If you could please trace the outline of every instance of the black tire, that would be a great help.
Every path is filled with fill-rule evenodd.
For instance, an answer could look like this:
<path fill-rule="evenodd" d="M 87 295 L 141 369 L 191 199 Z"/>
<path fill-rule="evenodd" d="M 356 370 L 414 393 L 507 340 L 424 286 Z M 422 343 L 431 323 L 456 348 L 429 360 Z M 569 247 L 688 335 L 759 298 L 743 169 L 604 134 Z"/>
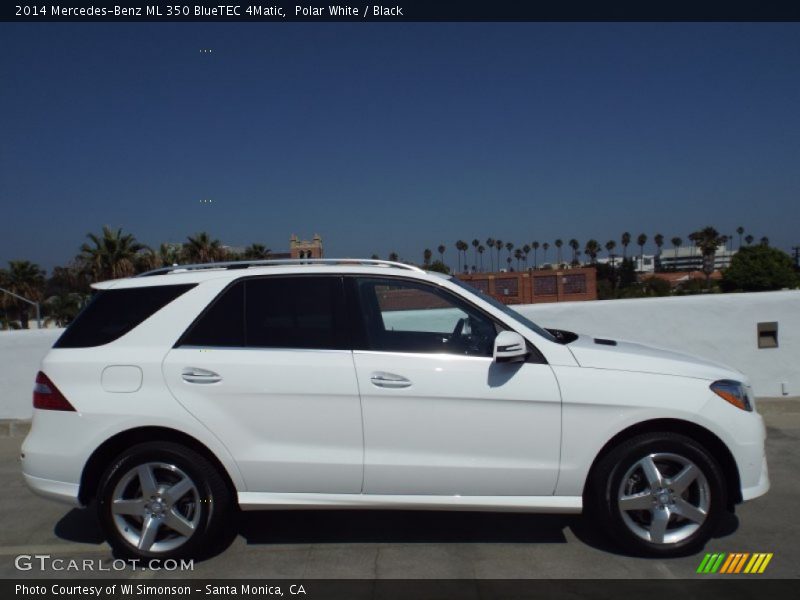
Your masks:
<path fill-rule="evenodd" d="M 601 457 L 591 472 L 584 499 L 587 518 L 603 528 L 611 540 L 632 554 L 663 557 L 688 555 L 699 550 L 716 532 L 727 505 L 727 490 L 722 470 L 711 454 L 699 443 L 683 435 L 670 432 L 657 432 L 639 435 L 622 442 Z M 655 542 L 660 534 L 653 532 L 655 519 L 670 513 L 670 508 L 683 512 L 687 504 L 705 506 L 705 519 L 700 523 L 674 513 L 669 517 L 666 533 L 660 543 Z M 687 489 L 679 493 L 668 483 L 676 474 L 690 465 L 680 462 L 679 458 L 694 465 L 701 473 Z M 666 477 L 664 485 L 651 486 L 640 462 L 646 457 L 656 455 L 657 471 Z M 649 509 L 622 511 L 619 500 L 622 494 L 627 498 L 635 495 L 642 496 L 641 502 L 650 502 Z M 663 490 L 662 495 L 653 494 L 653 487 Z M 643 539 L 647 535 L 654 539 Z"/>
<path fill-rule="evenodd" d="M 96 504 L 99 520 L 107 540 L 118 557 L 148 559 L 202 558 L 218 541 L 225 520 L 233 512 L 231 493 L 221 473 L 204 456 L 182 445 L 171 442 L 149 442 L 135 445 L 114 459 L 100 480 Z M 145 497 L 142 477 L 137 473 L 151 473 L 156 487 L 155 496 Z M 170 498 L 169 490 L 178 483 L 194 486 L 173 502 Z M 154 541 L 144 540 L 145 520 L 158 520 Z M 132 514 L 115 514 L 119 509 L 112 509 L 115 500 L 130 502 Z M 136 537 L 144 547 L 135 545 Z M 183 522 L 172 513 L 173 508 Z M 174 530 L 170 524 L 181 526 Z M 186 529 L 184 522 L 193 526 Z"/>

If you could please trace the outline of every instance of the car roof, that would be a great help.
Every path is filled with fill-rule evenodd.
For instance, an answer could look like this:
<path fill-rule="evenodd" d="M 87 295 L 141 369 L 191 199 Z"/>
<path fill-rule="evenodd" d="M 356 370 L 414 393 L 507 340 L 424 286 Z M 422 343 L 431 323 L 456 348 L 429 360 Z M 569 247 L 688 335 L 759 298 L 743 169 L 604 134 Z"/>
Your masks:
<path fill-rule="evenodd" d="M 143 273 L 134 277 L 104 281 L 92 284 L 95 289 L 116 289 L 194 283 L 217 279 L 233 280 L 244 276 L 301 274 L 344 273 L 379 275 L 410 275 L 425 279 L 451 277 L 440 273 L 428 272 L 416 266 L 398 262 L 373 259 L 324 259 L 268 260 L 226 262 L 185 265 L 175 265 Z"/>

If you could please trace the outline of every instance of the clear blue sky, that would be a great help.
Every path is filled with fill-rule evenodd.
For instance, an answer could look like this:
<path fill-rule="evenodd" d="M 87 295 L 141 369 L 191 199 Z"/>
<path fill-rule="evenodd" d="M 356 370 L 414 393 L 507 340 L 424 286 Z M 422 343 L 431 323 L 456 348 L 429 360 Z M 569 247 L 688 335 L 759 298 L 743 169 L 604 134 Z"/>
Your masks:
<path fill-rule="evenodd" d="M 203 229 L 232 246 L 258 242 L 285 251 L 291 232 L 304 237 L 322 233 L 328 256 L 366 256 L 397 251 L 405 259 L 421 261 L 423 248 L 445 243 L 454 260 L 454 240 L 493 237 L 517 243 L 596 238 L 602 243 L 624 232 L 685 236 L 708 223 L 731 235 L 738 225 L 786 250 L 800 242 L 800 24 L 333 24 L 294 23 L 270 24 L 4 24 L 0 24 L 0 263 L 25 257 L 50 268 L 74 257 L 87 232 L 109 225 L 134 233 L 143 242 L 179 241 Z"/>

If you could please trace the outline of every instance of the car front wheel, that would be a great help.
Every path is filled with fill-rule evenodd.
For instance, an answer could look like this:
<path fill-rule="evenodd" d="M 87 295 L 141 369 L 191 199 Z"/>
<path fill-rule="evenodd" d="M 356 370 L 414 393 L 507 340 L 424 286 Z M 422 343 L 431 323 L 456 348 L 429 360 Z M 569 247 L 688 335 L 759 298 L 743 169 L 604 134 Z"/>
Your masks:
<path fill-rule="evenodd" d="M 691 553 L 702 547 L 715 532 L 726 506 L 726 489 L 720 466 L 705 448 L 690 438 L 679 434 L 665 432 L 640 435 L 618 445 L 600 460 L 593 472 L 587 500 L 590 515 L 597 517 L 613 539 L 634 553 L 661 556 L 671 556 Z"/>

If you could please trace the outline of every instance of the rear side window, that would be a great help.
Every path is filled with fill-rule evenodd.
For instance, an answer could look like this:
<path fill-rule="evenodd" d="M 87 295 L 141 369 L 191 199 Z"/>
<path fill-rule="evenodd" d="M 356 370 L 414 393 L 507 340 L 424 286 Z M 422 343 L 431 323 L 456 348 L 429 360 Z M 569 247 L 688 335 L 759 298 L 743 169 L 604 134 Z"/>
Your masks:
<path fill-rule="evenodd" d="M 284 348 L 311 349 L 342 349 L 347 347 L 342 279 L 334 276 L 306 276 L 302 277 L 279 277 L 249 278 L 238 282 L 222 293 L 189 329 L 179 342 L 177 346 Z"/>
<path fill-rule="evenodd" d="M 177 345 L 225 347 L 245 347 L 244 305 L 245 291 L 245 281 L 239 281 L 225 290 L 221 295 L 216 298 L 208 308 L 190 328 Z"/>
<path fill-rule="evenodd" d="M 79 348 L 99 346 L 110 343 L 129 332 L 162 308 L 196 285 L 194 283 L 180 285 L 158 286 L 103 290 L 99 292 L 56 342 L 53 348 Z"/>

